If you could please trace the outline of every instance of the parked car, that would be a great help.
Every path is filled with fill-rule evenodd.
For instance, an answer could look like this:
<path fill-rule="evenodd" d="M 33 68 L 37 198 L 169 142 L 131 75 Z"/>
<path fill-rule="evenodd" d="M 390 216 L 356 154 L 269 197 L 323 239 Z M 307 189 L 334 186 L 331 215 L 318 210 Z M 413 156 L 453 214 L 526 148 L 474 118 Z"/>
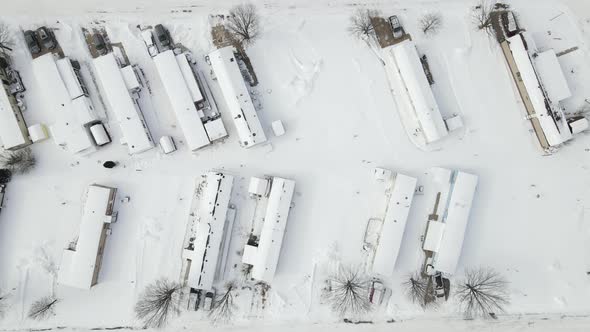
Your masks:
<path fill-rule="evenodd" d="M 92 37 L 92 42 L 94 47 L 98 54 L 99 55 L 103 55 L 107 53 L 108 51 L 104 38 L 101 33 L 95 33 Z"/>
<path fill-rule="evenodd" d="M 204 310 L 208 311 L 212 309 L 214 295 L 216 295 L 212 292 L 207 292 L 205 295 L 205 297 L 203 307 Z"/>
<path fill-rule="evenodd" d="M 150 56 L 154 56 L 158 54 L 158 51 L 156 46 L 154 42 L 152 33 L 150 30 L 146 30 L 141 32 L 142 37 L 150 55 Z"/>
<path fill-rule="evenodd" d="M 103 124 L 99 122 L 90 126 L 90 131 L 93 138 L 97 146 L 102 146 L 107 144 L 111 142 L 111 139 L 105 128 Z"/>
<path fill-rule="evenodd" d="M 159 44 L 161 49 L 160 48 L 161 52 L 162 50 L 170 48 L 172 43 L 168 32 L 164 26 L 160 24 L 159 24 L 155 26 L 154 31 L 155 36 Z"/>
<path fill-rule="evenodd" d="M 441 273 L 437 273 L 434 277 L 435 281 L 435 293 L 436 297 L 440 298 L 445 296 L 444 286 L 443 282 L 443 278 Z"/>
<path fill-rule="evenodd" d="M 383 284 L 383 283 L 377 280 L 376 280 L 372 282 L 369 292 L 369 302 L 377 305 L 382 304 L 386 294 L 386 288 Z"/>
<path fill-rule="evenodd" d="M 389 17 L 389 22 L 393 31 L 393 37 L 397 39 L 397 38 L 401 38 L 404 34 L 405 33 L 403 28 L 400 22 L 398 17 L 395 15 Z"/>
<path fill-rule="evenodd" d="M 40 44 L 45 48 L 50 50 L 55 48 L 57 44 L 57 43 L 52 32 L 45 27 L 41 27 L 37 29 L 37 34 L 40 40 Z"/>
<path fill-rule="evenodd" d="M 35 32 L 31 30 L 28 30 L 24 32 L 25 41 L 31 53 L 31 54 L 35 55 L 40 53 L 41 51 L 40 45 L 37 39 Z"/>

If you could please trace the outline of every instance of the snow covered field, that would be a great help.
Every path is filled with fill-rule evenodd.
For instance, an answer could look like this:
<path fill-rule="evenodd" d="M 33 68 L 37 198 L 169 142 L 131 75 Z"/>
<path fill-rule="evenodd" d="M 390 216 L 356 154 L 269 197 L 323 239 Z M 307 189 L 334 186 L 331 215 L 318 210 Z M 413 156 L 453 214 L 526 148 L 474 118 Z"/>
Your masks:
<path fill-rule="evenodd" d="M 0 289 L 11 293 L 11 306 L 0 323 L 0 329 L 13 330 L 62 326 L 84 328 L 140 325 L 134 318 L 133 307 L 142 288 L 159 277 L 178 280 L 182 263 L 180 255 L 196 176 L 212 169 L 223 170 L 235 176 L 232 202 L 237 208 L 228 266 L 239 263 L 256 203 L 246 195 L 249 176 L 273 175 L 294 179 L 297 185 L 277 272 L 266 309 L 241 307 L 241 314 L 232 330 L 251 326 L 271 331 L 290 325 L 336 330 L 330 323 L 338 321 L 320 301 L 321 271 L 334 262 L 361 264 L 363 235 L 368 219 L 374 215 L 375 182 L 372 175 L 374 167 L 383 167 L 416 177 L 428 191 L 428 168 L 438 166 L 463 170 L 480 176 L 456 278 L 461 279 L 463 268 L 491 266 L 510 280 L 511 303 L 498 322 L 463 322 L 452 301 L 443 304 L 437 311 L 425 311 L 407 300 L 400 285 L 406 275 L 419 269 L 423 259 L 420 240 L 430 211 L 424 196 L 415 196 L 393 278 L 386 281 L 393 291 L 389 304 L 370 317 L 380 323 L 393 318 L 411 331 L 449 323 L 449 330 L 496 329 L 587 330 L 590 323 L 590 225 L 590 136 L 582 133 L 552 156 L 543 156 L 524 116 L 525 111 L 498 44 L 472 26 L 469 1 L 326 1 L 255 1 L 262 15 L 264 33 L 248 51 L 260 83 L 253 91 L 269 143 L 246 150 L 239 146 L 232 120 L 219 104 L 230 138 L 191 155 L 182 142 L 177 152 L 165 156 L 156 149 L 131 157 L 119 143 L 120 132 L 112 114 L 105 110 L 90 74 L 90 58 L 80 28 L 105 27 L 112 42 L 122 42 L 131 62 L 143 68 L 151 90 L 150 97 L 141 99 L 143 112 L 154 139 L 166 134 L 183 139 L 153 63 L 142 42 L 137 25 L 165 24 L 174 39 L 190 49 L 208 74 L 204 56 L 213 50 L 208 15 L 224 13 L 234 2 L 168 0 L 154 5 L 148 0 L 22 1 L 4 7 L 0 19 L 10 25 L 18 39 L 13 58 L 26 86 L 27 124 L 51 123 L 52 114 L 43 107 L 40 90 L 52 87 L 36 85 L 29 54 L 20 31 L 44 25 L 52 27 L 65 54 L 83 62 L 83 73 L 95 105 L 114 137 L 112 144 L 85 158 L 60 149 L 51 139 L 31 146 L 38 162 L 33 172 L 15 177 L 9 185 L 0 218 Z M 354 7 L 378 8 L 386 16 L 397 14 L 422 53 L 427 53 L 436 84 L 433 91 L 443 113 L 462 114 L 466 130 L 441 141 L 432 152 L 419 151 L 409 140 L 401 124 L 381 62 L 364 43 L 351 37 L 346 30 Z M 65 245 L 75 236 L 79 225 L 85 189 L 93 182 L 119 188 L 118 198 L 129 197 L 129 202 L 117 201 L 118 220 L 108 238 L 98 284 L 88 291 L 57 286 L 56 293 L 60 301 L 55 316 L 41 323 L 25 318 L 30 304 L 55 288 L 52 273 Z M 539 47 L 553 48 L 558 52 L 576 46 L 580 49 L 558 58 L 574 96 L 563 106 L 574 112 L 590 100 L 590 5 L 583 0 L 545 1 L 509 1 Z M 444 29 L 426 38 L 417 27 L 419 17 L 429 11 L 441 11 Z M 184 312 L 169 328 L 209 327 L 200 313 Z M 282 120 L 288 133 L 281 137 L 272 136 L 271 121 Z M 106 160 L 118 160 L 122 165 L 109 171 L 100 165 Z M 206 77 L 218 101 L 223 100 L 216 82 Z M 378 332 L 397 325 L 362 326 Z M 559 320 L 560 314 L 579 318 Z M 233 277 L 238 278 L 240 267 L 233 269 Z M 361 329 L 356 324 L 342 329 Z"/>

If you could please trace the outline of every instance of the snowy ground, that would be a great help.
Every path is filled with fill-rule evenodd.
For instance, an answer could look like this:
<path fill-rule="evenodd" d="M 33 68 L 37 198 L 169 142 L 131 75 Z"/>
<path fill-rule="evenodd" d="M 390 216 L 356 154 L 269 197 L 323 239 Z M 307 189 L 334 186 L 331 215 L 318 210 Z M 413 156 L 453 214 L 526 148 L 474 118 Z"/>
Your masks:
<path fill-rule="evenodd" d="M 259 115 L 270 137 L 270 122 L 283 119 L 288 134 L 270 139 L 270 144 L 246 150 L 239 147 L 232 123 L 220 106 L 230 138 L 193 156 L 184 147 L 170 156 L 161 155 L 156 149 L 134 157 L 127 156 L 126 148 L 115 143 L 88 157 L 75 157 L 57 147 L 51 140 L 32 146 L 39 166 L 29 175 L 15 177 L 9 186 L 0 218 L 0 288 L 11 293 L 11 307 L 0 324 L 0 328 L 137 326 L 132 310 L 138 294 L 148 282 L 161 277 L 178 279 L 181 265 L 180 254 L 195 177 L 209 169 L 222 169 L 236 176 L 232 202 L 238 211 L 229 260 L 237 263 L 256 204 L 246 194 L 248 177 L 269 174 L 296 180 L 296 192 L 270 302 L 265 311 L 243 309 L 237 325 L 272 330 L 289 322 L 300 324 L 318 321 L 318 330 L 336 329 L 327 323 L 337 321 L 319 301 L 318 285 L 321 271 L 336 259 L 355 265 L 362 261 L 362 237 L 368 219 L 373 215 L 373 167 L 385 167 L 416 177 L 427 189 L 427 171 L 431 166 L 455 167 L 481 176 L 468 227 L 457 280 L 465 267 L 490 266 L 502 272 L 511 282 L 512 303 L 500 323 L 460 322 L 452 302 L 435 312 L 425 312 L 405 299 L 399 285 L 404 276 L 418 268 L 422 260 L 420 241 L 427 215 L 426 202 L 420 195 L 415 198 L 397 263 L 395 278 L 387 281 L 394 290 L 388 307 L 375 314 L 374 320 L 403 319 L 408 331 L 446 323 L 456 330 L 496 328 L 518 329 L 537 328 L 552 331 L 567 327 L 582 331 L 590 322 L 583 318 L 547 322 L 539 319 L 590 315 L 590 196 L 590 136 L 580 135 L 553 156 L 542 156 L 524 118 L 524 110 L 498 45 L 472 27 L 468 1 L 372 1 L 371 8 L 379 8 L 385 16 L 397 14 L 416 41 L 419 50 L 428 55 L 437 84 L 433 89 L 443 111 L 462 113 L 466 127 L 464 133 L 448 138 L 432 152 L 419 151 L 409 140 L 400 123 L 382 65 L 365 44 L 350 37 L 346 30 L 349 17 L 357 3 L 302 0 L 285 3 L 256 1 L 263 17 L 264 35 L 248 52 L 260 81 L 255 94 L 262 107 Z M 212 50 L 207 14 L 224 12 L 233 2 L 169 0 L 156 6 L 149 1 L 88 0 L 83 3 L 23 0 L 2 11 L 2 18 L 17 31 L 45 24 L 53 28 L 66 55 L 88 63 L 90 56 L 82 40 L 81 27 L 105 26 L 112 41 L 122 42 L 132 63 L 138 63 L 145 72 L 153 94 L 141 102 L 146 119 L 155 139 L 164 134 L 182 138 L 153 64 L 138 35 L 137 25 L 164 23 L 174 37 L 201 58 Z M 119 219 L 107 244 L 98 285 L 87 292 L 58 287 L 55 291 L 61 301 L 54 317 L 38 324 L 25 318 L 31 302 L 52 292 L 51 262 L 58 265 L 62 249 L 77 233 L 85 188 L 95 182 L 119 188 L 119 198 L 130 196 L 128 203 L 118 203 Z M 590 5 L 581 0 L 566 0 L 573 10 L 555 1 L 513 1 L 513 7 L 540 47 L 553 47 L 557 52 L 578 45 L 579 50 L 559 58 L 575 96 L 566 105 L 569 111 L 578 109 L 590 95 L 589 71 Z M 51 114 L 43 109 L 39 91 L 51 86 L 38 86 L 20 33 L 14 59 L 27 87 L 27 123 L 51 123 Z M 445 28 L 433 37 L 424 37 L 417 27 L 418 17 L 429 11 L 441 11 Z M 184 313 L 170 328 L 208 326 L 197 313 Z M 105 119 L 114 118 L 103 110 L 87 68 L 83 70 L 94 101 Z M 99 166 L 105 159 L 118 160 L 123 166 L 108 171 Z M 390 327 L 386 324 L 366 328 L 377 332 Z M 209 81 L 219 101 L 222 97 L 214 81 Z M 113 123 L 109 128 L 118 142 L 119 130 Z"/>

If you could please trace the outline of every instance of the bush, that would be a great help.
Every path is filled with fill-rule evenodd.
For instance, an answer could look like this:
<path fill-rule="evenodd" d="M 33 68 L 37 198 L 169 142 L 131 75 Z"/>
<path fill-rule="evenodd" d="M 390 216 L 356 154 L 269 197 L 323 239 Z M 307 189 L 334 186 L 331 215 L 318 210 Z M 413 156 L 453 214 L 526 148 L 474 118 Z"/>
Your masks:
<path fill-rule="evenodd" d="M 14 174 L 22 174 L 26 173 L 30 171 L 35 167 L 36 161 L 31 149 L 29 147 L 14 151 L 6 150 L 0 153 L 0 165 L 1 167 L 10 171 Z"/>

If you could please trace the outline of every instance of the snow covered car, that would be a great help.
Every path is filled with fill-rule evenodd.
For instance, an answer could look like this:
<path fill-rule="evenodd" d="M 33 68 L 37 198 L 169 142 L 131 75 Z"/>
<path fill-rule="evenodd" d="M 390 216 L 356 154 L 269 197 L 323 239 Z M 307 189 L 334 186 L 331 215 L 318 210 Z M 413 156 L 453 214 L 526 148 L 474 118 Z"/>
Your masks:
<path fill-rule="evenodd" d="M 212 309 L 214 296 L 215 294 L 212 292 L 207 292 L 205 295 L 203 306 L 203 309 L 207 311 L 208 311 Z"/>
<path fill-rule="evenodd" d="M 94 47 L 99 55 L 103 55 L 107 53 L 108 51 L 104 38 L 100 33 L 95 33 L 92 37 L 92 42 Z"/>
<path fill-rule="evenodd" d="M 154 42 L 153 36 L 151 31 L 150 30 L 146 30 L 141 32 L 141 35 L 144 42 L 148 50 L 148 52 L 152 57 L 158 54 L 158 50 Z"/>
<path fill-rule="evenodd" d="M 102 146 L 107 144 L 111 142 L 111 139 L 105 128 L 103 124 L 99 122 L 99 123 L 94 124 L 90 127 L 90 131 L 93 138 L 97 146 Z"/>
<path fill-rule="evenodd" d="M 40 44 L 39 43 L 37 39 L 37 37 L 34 31 L 28 30 L 24 32 L 25 41 L 31 53 L 31 54 L 35 55 L 41 52 Z"/>
<path fill-rule="evenodd" d="M 400 22 L 398 17 L 395 15 L 389 17 L 389 22 L 391 26 L 393 33 L 393 37 L 397 39 L 397 38 L 401 38 L 404 34 L 404 30 Z"/>
<path fill-rule="evenodd" d="M 49 50 L 53 49 L 56 47 L 57 43 L 52 33 L 45 27 L 41 27 L 37 29 L 37 36 L 38 34 L 40 40 L 40 44 L 45 48 Z"/>
<path fill-rule="evenodd" d="M 154 33 L 160 52 L 170 49 L 172 45 L 171 39 L 168 31 L 164 28 L 162 24 L 157 24 L 154 29 Z"/>
<path fill-rule="evenodd" d="M 377 280 L 373 281 L 369 290 L 369 299 L 370 303 L 376 304 L 378 305 L 382 303 L 385 297 L 387 289 L 386 288 L 383 284 L 383 283 Z"/>

